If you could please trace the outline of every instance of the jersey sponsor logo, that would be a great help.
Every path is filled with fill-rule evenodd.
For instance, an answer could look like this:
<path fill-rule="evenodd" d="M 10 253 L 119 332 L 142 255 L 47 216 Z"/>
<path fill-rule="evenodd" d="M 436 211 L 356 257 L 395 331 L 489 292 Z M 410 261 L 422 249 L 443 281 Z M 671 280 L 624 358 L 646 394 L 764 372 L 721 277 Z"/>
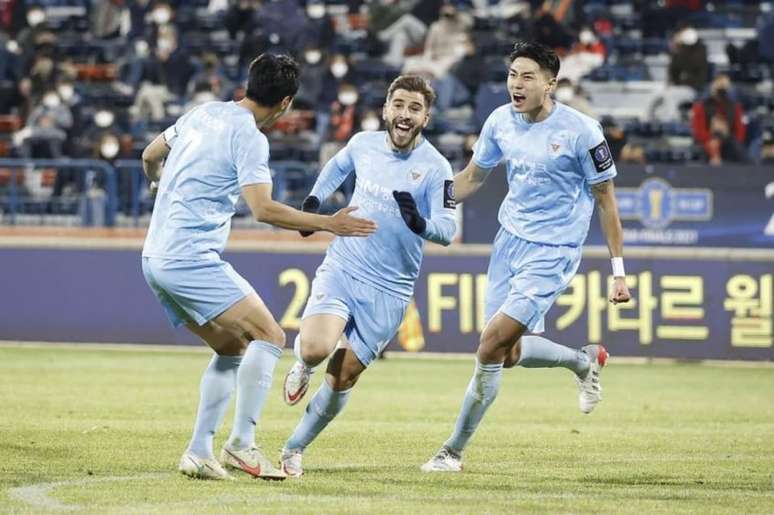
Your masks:
<path fill-rule="evenodd" d="M 443 204 L 445 208 L 456 209 L 456 199 L 453 180 L 444 180 L 444 197 Z"/>
<path fill-rule="evenodd" d="M 600 144 L 589 150 L 597 173 L 601 173 L 613 166 L 613 160 L 607 142 L 603 140 Z"/>

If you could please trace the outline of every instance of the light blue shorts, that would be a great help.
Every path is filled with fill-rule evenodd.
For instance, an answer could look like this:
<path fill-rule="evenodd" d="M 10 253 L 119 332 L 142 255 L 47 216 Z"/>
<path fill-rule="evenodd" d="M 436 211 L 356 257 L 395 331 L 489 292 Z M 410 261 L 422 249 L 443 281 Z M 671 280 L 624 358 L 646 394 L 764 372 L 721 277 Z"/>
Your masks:
<path fill-rule="evenodd" d="M 361 363 L 366 367 L 379 356 L 398 330 L 408 306 L 408 302 L 378 289 L 336 268 L 323 264 L 317 269 L 302 319 L 312 315 L 327 314 L 335 315 L 347 321 L 344 331 L 353 351 Z"/>
<path fill-rule="evenodd" d="M 142 257 L 143 273 L 147 282 L 162 305 L 169 320 L 175 328 L 192 321 L 199 325 L 203 325 L 218 316 L 246 296 L 255 292 L 251 285 L 235 271 L 230 264 L 224 261 L 204 261 L 170 260 L 160 258 Z"/>
<path fill-rule="evenodd" d="M 576 273 L 581 259 L 581 247 L 545 245 L 524 240 L 501 228 L 495 239 L 488 269 L 488 283 L 486 297 L 485 317 L 487 322 L 499 311 L 525 325 L 532 332 L 540 333 L 544 331 L 544 316 L 560 294 L 565 290 Z"/>

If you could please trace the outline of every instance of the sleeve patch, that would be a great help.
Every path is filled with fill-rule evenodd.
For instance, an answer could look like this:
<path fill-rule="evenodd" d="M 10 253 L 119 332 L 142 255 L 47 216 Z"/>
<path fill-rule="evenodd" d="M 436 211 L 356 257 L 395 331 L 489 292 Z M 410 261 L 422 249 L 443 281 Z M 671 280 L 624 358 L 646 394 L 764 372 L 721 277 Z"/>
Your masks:
<path fill-rule="evenodd" d="M 601 173 L 612 167 L 613 161 L 607 142 L 603 140 L 600 144 L 589 150 L 597 173 Z"/>
<path fill-rule="evenodd" d="M 456 200 L 454 188 L 454 180 L 444 180 L 444 187 L 443 204 L 445 208 L 456 209 Z"/>

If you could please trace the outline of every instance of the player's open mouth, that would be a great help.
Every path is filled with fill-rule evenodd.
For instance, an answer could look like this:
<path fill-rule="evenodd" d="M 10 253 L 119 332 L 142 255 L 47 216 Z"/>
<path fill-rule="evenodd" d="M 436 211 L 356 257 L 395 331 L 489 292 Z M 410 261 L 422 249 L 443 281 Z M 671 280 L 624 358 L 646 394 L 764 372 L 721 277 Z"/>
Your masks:
<path fill-rule="evenodd" d="M 525 96 L 518 94 L 513 93 L 515 94 L 512 94 L 512 99 L 514 103 L 514 104 L 519 105 L 524 102 L 526 98 Z"/>
<path fill-rule="evenodd" d="M 405 136 L 409 135 L 411 130 L 411 126 L 407 124 L 402 123 L 398 123 L 396 124 L 395 125 L 395 130 L 397 134 L 401 136 Z"/>

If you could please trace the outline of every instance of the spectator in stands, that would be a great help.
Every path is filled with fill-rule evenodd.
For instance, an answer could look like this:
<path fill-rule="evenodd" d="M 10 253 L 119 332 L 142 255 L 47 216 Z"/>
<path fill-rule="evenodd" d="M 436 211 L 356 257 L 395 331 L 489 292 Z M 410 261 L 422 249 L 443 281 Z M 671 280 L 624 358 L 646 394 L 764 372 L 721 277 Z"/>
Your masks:
<path fill-rule="evenodd" d="M 125 0 L 93 0 L 91 16 L 91 32 L 96 38 L 103 39 L 108 39 L 120 36 L 123 16 L 126 9 Z"/>
<path fill-rule="evenodd" d="M 402 74 L 410 73 L 426 75 L 431 79 L 439 78 L 445 76 L 454 65 L 461 60 L 465 53 L 465 49 L 469 31 L 472 27 L 473 21 L 471 17 L 465 13 L 459 11 L 454 4 L 446 2 L 440 10 L 440 18 L 431 24 L 427 34 L 423 54 L 406 58 Z"/>
<path fill-rule="evenodd" d="M 699 38 L 696 29 L 690 26 L 686 26 L 674 34 L 671 42 L 670 59 L 668 74 L 670 83 L 676 85 L 687 85 L 698 91 L 703 90 L 707 82 L 709 66 L 707 55 L 707 48 Z"/>
<path fill-rule="evenodd" d="M 20 106 L 22 99 L 19 89 L 19 85 L 21 78 L 21 62 L 18 53 L 18 44 L 11 44 L 4 33 L 0 30 L 0 114 L 8 114 L 15 110 Z"/>
<path fill-rule="evenodd" d="M 42 99 L 42 105 L 37 106 L 31 113 L 27 120 L 25 127 L 15 135 L 15 142 L 21 157 L 26 158 L 58 158 L 63 156 L 63 145 L 67 137 L 67 132 L 71 127 L 73 122 L 71 113 L 68 106 L 62 102 L 56 90 L 46 91 Z"/>
<path fill-rule="evenodd" d="M 770 130 L 764 132 L 763 137 L 762 145 L 759 160 L 760 164 L 769 165 L 774 165 L 774 131 Z"/>
<path fill-rule="evenodd" d="M 332 18 L 326 12 L 326 7 L 324 2 L 317 0 L 310 0 L 306 6 L 306 11 L 307 21 L 304 28 L 303 41 L 303 45 L 296 48 L 309 47 L 315 47 L 329 51 L 333 50 L 333 44 L 335 37 L 335 30 Z"/>
<path fill-rule="evenodd" d="M 719 165 L 724 161 L 740 162 L 746 160 L 746 153 L 743 145 L 745 141 L 746 129 L 741 103 L 734 99 L 731 93 L 731 82 L 729 76 L 725 74 L 718 74 L 711 84 L 709 96 L 695 102 L 692 111 L 692 126 L 695 141 L 703 147 L 710 164 Z"/>
<path fill-rule="evenodd" d="M 163 119 L 165 115 L 164 103 L 182 97 L 187 90 L 189 80 L 193 75 L 195 69 L 186 50 L 178 45 L 177 31 L 171 26 L 165 26 L 160 29 L 155 51 L 144 63 L 142 81 L 133 106 L 133 113 L 136 117 L 157 120 Z"/>
<path fill-rule="evenodd" d="M 605 46 L 599 39 L 594 31 L 589 27 L 583 27 L 579 33 L 578 42 L 574 44 L 569 54 L 562 59 L 562 63 L 559 74 L 559 78 L 568 78 L 572 83 L 577 84 L 586 75 L 596 68 L 604 64 L 607 51 Z"/>
<path fill-rule="evenodd" d="M 394 0 L 388 0 L 381 2 L 374 2 L 369 5 L 369 26 L 375 33 L 380 41 L 389 46 L 387 51 L 382 60 L 387 64 L 397 68 L 402 65 L 407 48 L 421 44 L 424 40 L 429 25 L 438 19 L 443 0 L 420 0 L 411 7 L 409 2 Z"/>
<path fill-rule="evenodd" d="M 556 50 L 565 50 L 570 49 L 574 42 L 574 38 L 560 22 L 557 18 L 554 13 L 547 9 L 542 9 L 537 12 L 532 25 L 531 31 L 533 40 Z"/>
<path fill-rule="evenodd" d="M 477 52 L 477 47 L 472 34 L 467 33 L 463 47 L 463 55 L 460 61 L 455 64 L 447 74 L 433 81 L 432 85 L 436 92 L 436 116 L 442 116 L 447 109 L 468 103 L 474 98 L 482 81 L 482 77 L 486 76 L 487 70 L 486 63 Z"/>
<path fill-rule="evenodd" d="M 186 95 L 189 100 L 187 109 L 208 101 L 215 100 L 222 100 L 226 97 L 226 93 L 231 89 L 230 81 L 228 80 L 225 72 L 220 66 L 218 56 L 212 52 L 204 52 L 201 56 L 200 60 L 202 68 L 199 72 L 194 75 L 189 82 Z"/>
<path fill-rule="evenodd" d="M 571 80 L 567 78 L 562 78 L 557 83 L 555 94 L 556 100 L 575 109 L 580 112 L 596 119 L 597 115 L 581 88 L 573 84 Z"/>
<path fill-rule="evenodd" d="M 624 129 L 616 120 L 609 116 L 605 116 L 601 121 L 605 138 L 608 143 L 613 159 L 618 162 L 624 162 L 641 164 L 645 164 L 645 150 L 642 145 L 630 142 Z"/>

